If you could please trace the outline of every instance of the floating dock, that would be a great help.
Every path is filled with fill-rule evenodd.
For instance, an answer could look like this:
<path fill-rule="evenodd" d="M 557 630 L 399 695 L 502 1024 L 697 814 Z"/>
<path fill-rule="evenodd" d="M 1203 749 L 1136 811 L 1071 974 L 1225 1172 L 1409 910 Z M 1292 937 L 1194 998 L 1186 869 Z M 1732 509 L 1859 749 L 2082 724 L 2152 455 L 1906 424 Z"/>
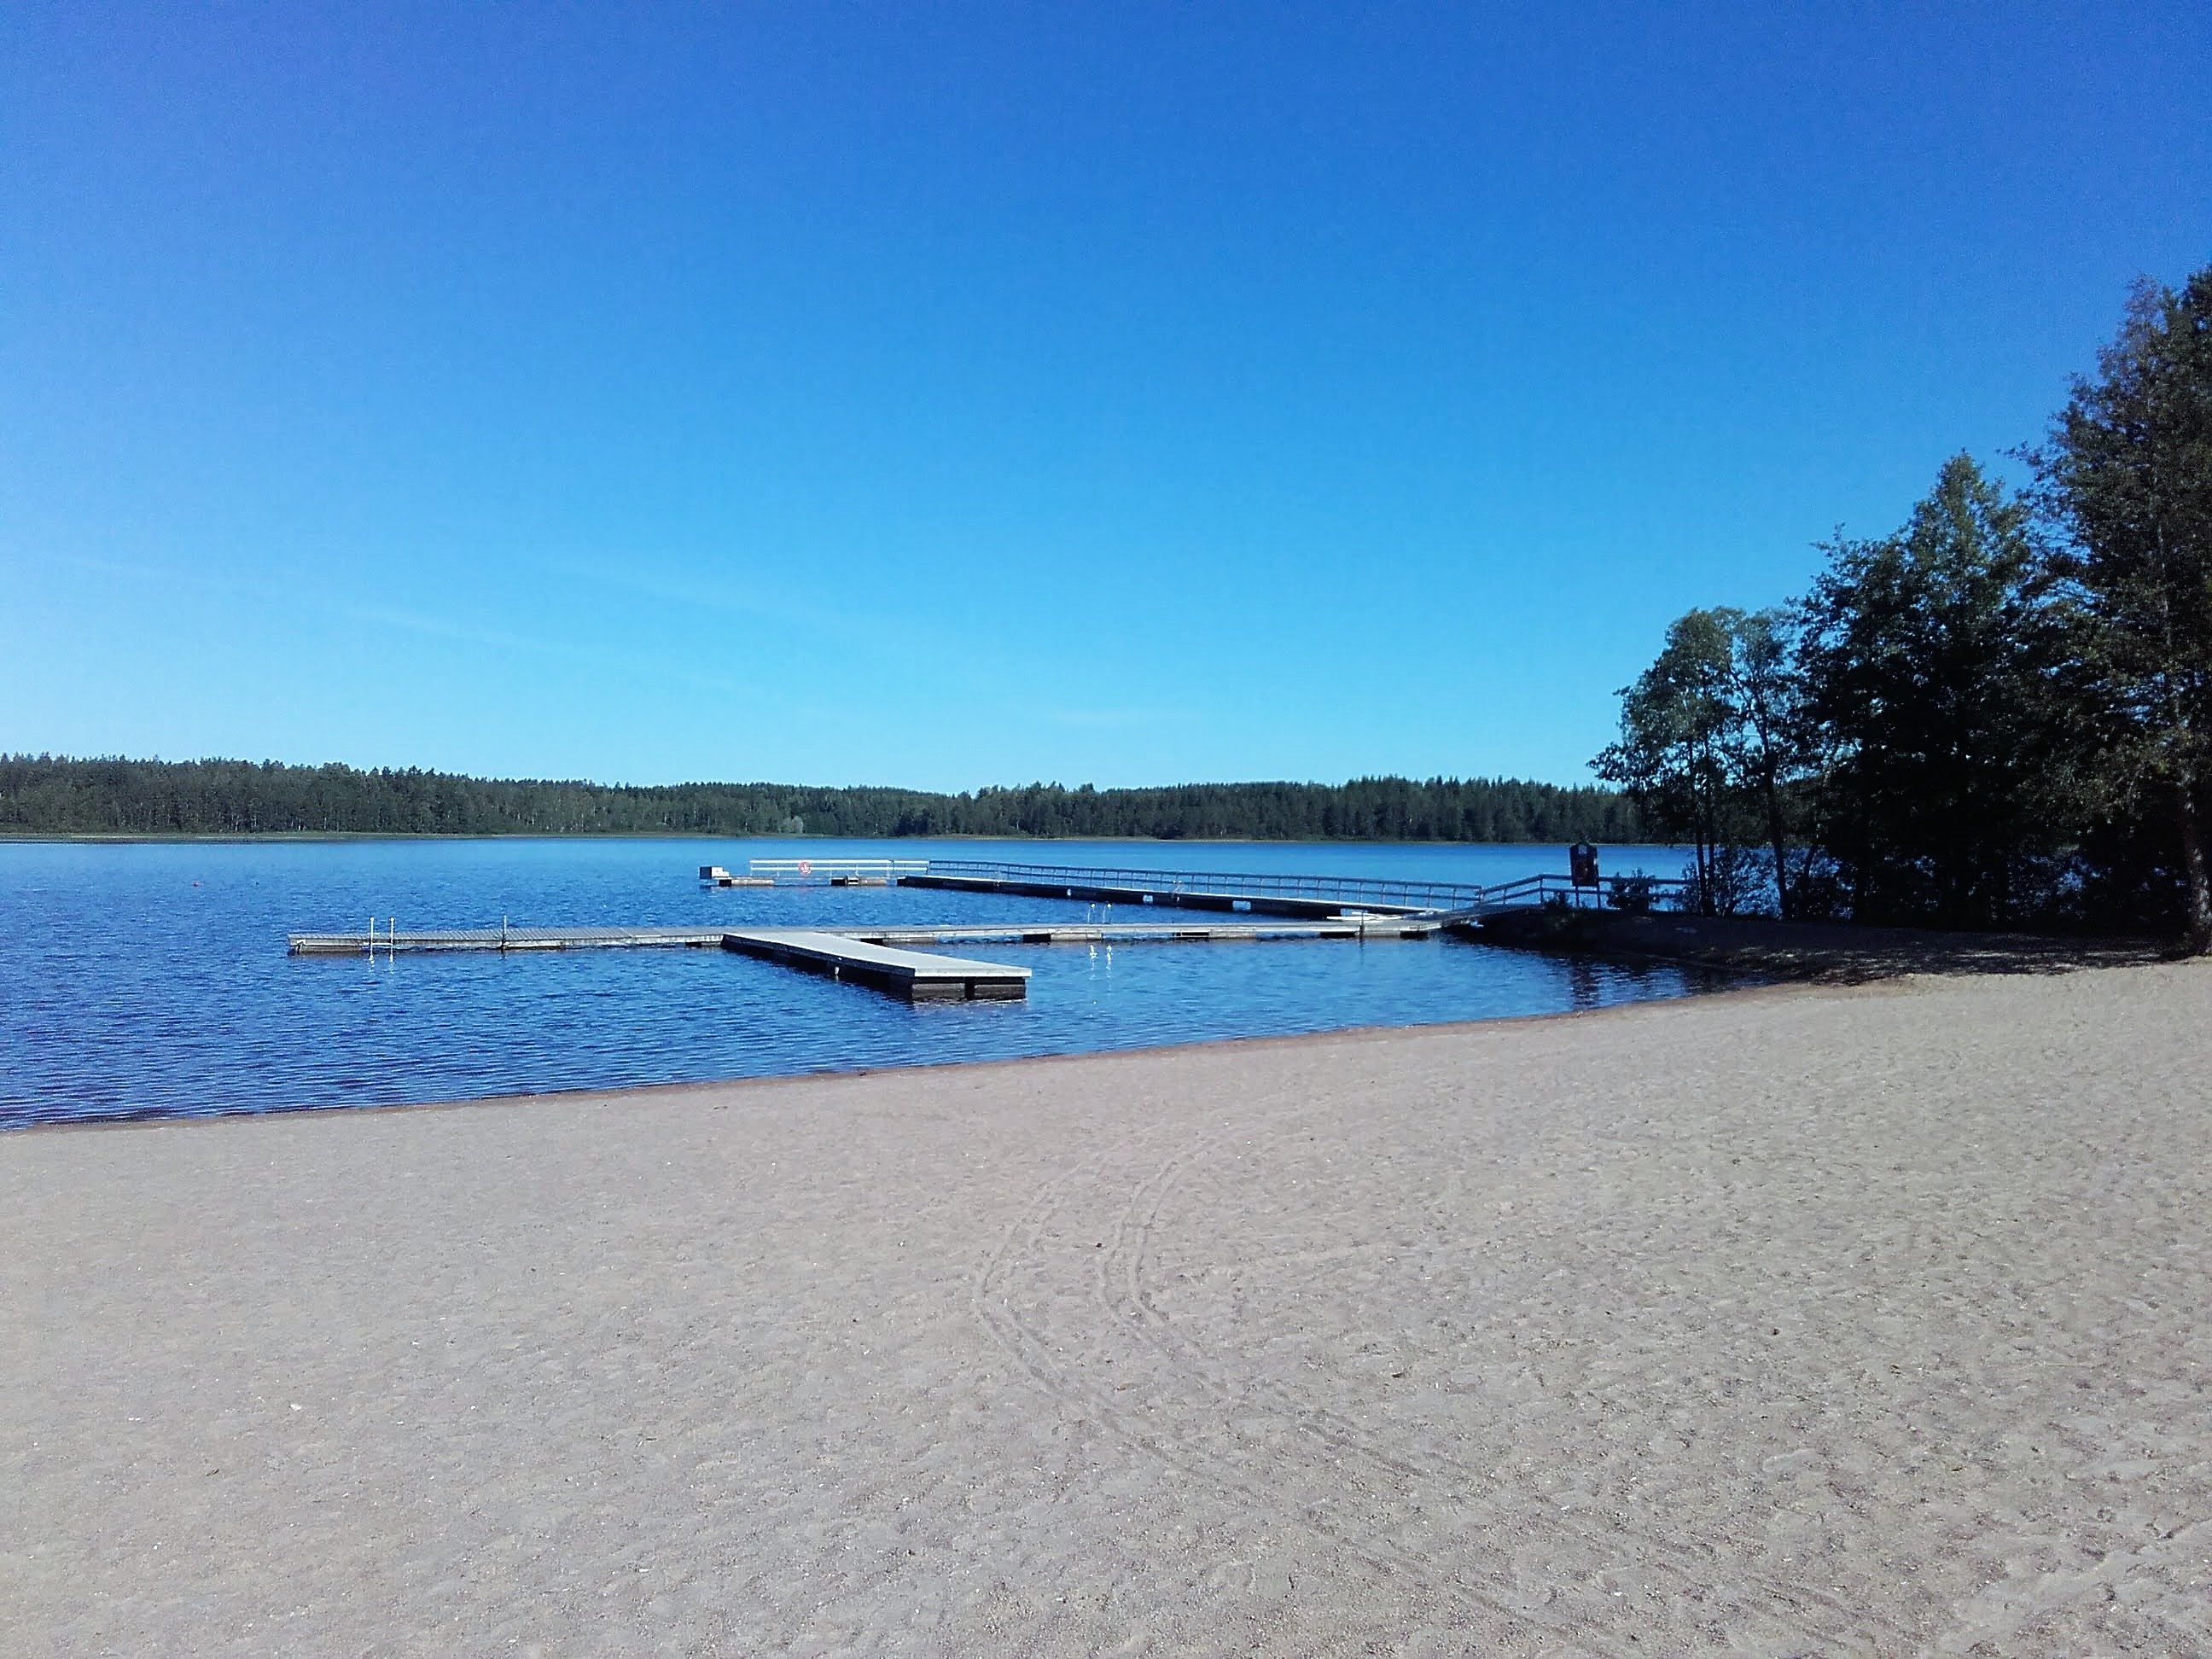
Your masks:
<path fill-rule="evenodd" d="M 1016 1000 L 1024 998 L 1031 969 L 878 945 L 842 934 L 807 930 L 739 930 L 723 933 L 721 949 L 778 962 L 842 981 L 848 980 L 898 995 L 908 1000 Z"/>
<path fill-rule="evenodd" d="M 1478 927 L 1493 914 L 1537 907 L 1564 908 L 1601 901 L 1591 883 L 1543 874 L 1486 888 L 1460 884 L 1366 878 L 1062 867 L 982 861 L 755 860 L 744 877 L 714 865 L 699 867 L 708 886 L 896 885 L 1285 917 L 1290 921 L 1186 923 L 1080 921 L 799 928 L 692 927 L 513 927 L 400 931 L 392 918 L 362 933 L 299 933 L 289 937 L 293 954 L 330 956 L 446 951 L 514 951 L 611 948 L 717 948 L 774 961 L 915 1000 L 1014 1000 L 1025 996 L 1030 969 L 908 947 L 966 944 L 1122 944 L 1307 939 L 1412 939 Z M 1640 902 L 1680 884 L 1632 876 Z"/>
<path fill-rule="evenodd" d="M 1025 996 L 1031 969 L 908 947 L 965 944 L 1088 945 L 1419 938 L 1437 933 L 1438 924 L 1424 917 L 1373 918 L 1322 922 L 1158 924 L 1045 923 L 845 929 L 750 929 L 674 927 L 504 928 L 400 931 L 292 935 L 289 945 L 292 954 L 327 956 L 448 951 L 529 951 L 622 948 L 720 948 L 876 988 L 911 1000 L 1020 1000 Z"/>
<path fill-rule="evenodd" d="M 512 951 L 603 948 L 674 947 L 708 948 L 719 947 L 726 926 L 709 927 L 575 927 L 561 928 L 503 927 L 474 929 L 398 930 L 395 926 L 358 933 L 303 933 L 289 935 L 289 950 L 294 955 L 358 955 L 377 951 Z"/>

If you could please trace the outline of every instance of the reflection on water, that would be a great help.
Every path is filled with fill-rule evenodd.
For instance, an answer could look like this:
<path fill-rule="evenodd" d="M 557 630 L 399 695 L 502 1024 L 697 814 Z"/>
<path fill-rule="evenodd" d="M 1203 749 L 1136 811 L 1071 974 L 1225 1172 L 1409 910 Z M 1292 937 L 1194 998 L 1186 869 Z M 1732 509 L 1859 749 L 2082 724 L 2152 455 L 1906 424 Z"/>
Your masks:
<path fill-rule="evenodd" d="M 652 924 L 808 925 L 1155 919 L 1124 907 L 900 889 L 699 890 L 696 867 L 761 856 L 998 856 L 1152 867 L 1324 871 L 1486 883 L 1559 864 L 1560 849 L 1419 847 L 980 844 L 866 846 L 664 840 L 112 846 L 0 845 L 0 1127 L 60 1120 L 261 1111 L 1115 1049 L 1213 1038 L 1544 1013 L 1681 994 L 1710 983 L 1668 967 L 1634 967 L 1494 949 L 1456 939 L 978 947 L 972 953 L 1034 969 L 1026 1002 L 914 1005 L 714 950 L 289 958 L 287 931 L 362 928 L 371 914 L 413 926 Z M 1615 867 L 1672 868 L 1664 848 L 1613 856 Z"/>
<path fill-rule="evenodd" d="M 1585 957 L 1568 957 L 1563 963 L 1571 1008 L 1577 1011 L 1587 1011 L 1604 1006 L 1608 1000 L 1620 1000 L 1618 996 L 1607 997 L 1607 972 L 1619 973 L 1625 970 L 1603 969 L 1595 959 Z M 1626 970 L 1633 975 L 1636 970 Z"/>

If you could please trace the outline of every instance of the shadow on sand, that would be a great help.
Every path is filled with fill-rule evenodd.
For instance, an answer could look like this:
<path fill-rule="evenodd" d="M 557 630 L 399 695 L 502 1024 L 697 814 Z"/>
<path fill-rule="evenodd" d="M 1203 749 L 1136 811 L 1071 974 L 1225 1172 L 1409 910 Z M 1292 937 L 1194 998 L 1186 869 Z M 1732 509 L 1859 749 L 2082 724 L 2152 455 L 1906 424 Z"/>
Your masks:
<path fill-rule="evenodd" d="M 1489 943 L 1523 948 L 1678 963 L 1776 978 L 1851 983 L 1906 975 L 2050 973 L 2156 962 L 2166 954 L 2156 942 L 2006 933 L 1978 933 L 1779 921 L 1759 917 L 1706 918 L 1668 915 L 1636 915 L 1607 911 L 1529 909 L 1486 918 L 1478 937 Z"/>

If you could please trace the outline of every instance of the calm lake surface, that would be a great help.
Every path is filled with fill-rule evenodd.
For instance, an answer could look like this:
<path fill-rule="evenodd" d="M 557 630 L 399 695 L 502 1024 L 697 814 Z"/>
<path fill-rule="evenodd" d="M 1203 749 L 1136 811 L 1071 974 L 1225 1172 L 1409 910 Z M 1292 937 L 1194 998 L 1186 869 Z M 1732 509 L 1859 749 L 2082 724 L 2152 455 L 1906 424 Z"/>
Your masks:
<path fill-rule="evenodd" d="M 288 932 L 363 930 L 372 915 L 414 927 L 713 923 L 788 926 L 1158 919 L 1149 908 L 899 889 L 701 890 L 696 868 L 762 857 L 995 859 L 1139 868 L 1358 874 L 1490 883 L 1566 866 L 1564 848 L 1330 844 L 507 839 L 487 841 L 90 845 L 0 842 L 0 1128 L 52 1121 L 325 1108 L 1129 1048 L 1205 1039 L 1528 1015 L 1685 994 L 1717 982 L 1682 970 L 1555 959 L 1451 939 L 945 948 L 1034 969 L 1026 1002 L 916 1005 L 719 951 L 653 950 L 291 958 Z M 1606 873 L 1679 872 L 1679 853 L 1650 848 L 1606 849 Z"/>

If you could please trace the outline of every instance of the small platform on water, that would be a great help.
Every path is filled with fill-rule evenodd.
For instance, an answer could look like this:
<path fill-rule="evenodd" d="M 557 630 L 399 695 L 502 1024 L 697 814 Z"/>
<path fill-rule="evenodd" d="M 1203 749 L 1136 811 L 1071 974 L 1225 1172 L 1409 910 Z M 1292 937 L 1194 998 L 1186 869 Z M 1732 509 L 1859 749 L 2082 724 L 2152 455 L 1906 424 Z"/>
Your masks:
<path fill-rule="evenodd" d="M 850 980 L 914 1000 L 1018 1000 L 1025 996 L 1031 969 L 878 945 L 846 935 L 808 930 L 740 930 L 724 933 L 720 941 L 723 950 L 769 959 L 840 980 Z"/>

